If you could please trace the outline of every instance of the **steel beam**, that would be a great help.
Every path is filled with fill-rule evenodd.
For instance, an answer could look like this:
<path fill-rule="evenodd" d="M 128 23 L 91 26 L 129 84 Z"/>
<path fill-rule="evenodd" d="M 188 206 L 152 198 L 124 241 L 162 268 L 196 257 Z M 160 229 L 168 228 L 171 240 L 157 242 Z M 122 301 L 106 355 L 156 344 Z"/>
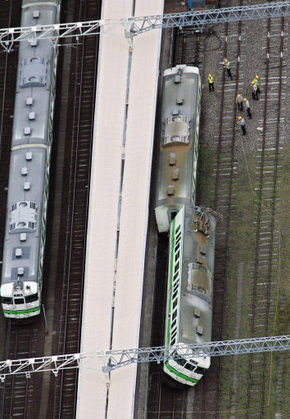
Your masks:
<path fill-rule="evenodd" d="M 286 1 L 248 6 L 224 8 L 220 9 L 212 9 L 200 11 L 193 11 L 189 12 L 150 16 L 136 17 L 129 18 L 127 22 L 131 36 L 134 36 L 147 31 L 158 28 L 168 28 L 177 27 L 182 28 L 188 26 L 192 26 L 201 31 L 205 25 L 213 25 L 218 23 L 235 22 L 246 20 L 276 18 L 283 16 L 289 16 L 290 12 L 290 1 L 286 0 Z"/>
<path fill-rule="evenodd" d="M 65 38 L 72 38 L 76 40 L 83 36 L 96 35 L 100 34 L 100 27 L 105 27 L 108 32 L 111 25 L 123 25 L 125 29 L 125 36 L 131 38 L 142 33 L 158 28 L 183 27 L 192 26 L 199 30 L 203 29 L 205 25 L 210 25 L 227 22 L 235 22 L 243 20 L 274 18 L 290 15 L 290 0 L 285 0 L 287 1 L 248 6 L 217 9 L 212 9 L 201 11 L 194 11 L 182 13 L 148 16 L 135 17 L 119 19 L 96 20 L 83 22 L 65 23 L 45 25 L 37 25 L 29 27 L 20 27 L 0 29 L 0 44 L 8 53 L 12 48 L 14 43 L 21 41 L 30 41 L 36 39 L 49 39 L 54 46 L 58 45 L 59 40 Z"/>
<path fill-rule="evenodd" d="M 10 375 L 24 375 L 29 379 L 32 373 L 50 371 L 56 376 L 60 371 L 75 368 L 79 368 L 84 362 L 88 362 L 92 359 L 98 358 L 103 365 L 102 372 L 108 372 L 120 367 L 134 363 L 149 362 L 155 362 L 160 363 L 170 358 L 179 358 L 171 352 L 181 347 L 182 358 L 202 357 L 206 355 L 211 357 L 218 356 L 234 355 L 275 351 L 284 351 L 290 349 L 290 335 L 282 335 L 267 337 L 208 342 L 203 344 L 197 344 L 184 346 L 164 347 L 165 346 L 120 350 L 115 350 L 99 352 L 88 354 L 71 354 L 32 358 L 13 360 L 8 360 L 0 362 L 0 381 L 4 382 L 6 377 Z"/>

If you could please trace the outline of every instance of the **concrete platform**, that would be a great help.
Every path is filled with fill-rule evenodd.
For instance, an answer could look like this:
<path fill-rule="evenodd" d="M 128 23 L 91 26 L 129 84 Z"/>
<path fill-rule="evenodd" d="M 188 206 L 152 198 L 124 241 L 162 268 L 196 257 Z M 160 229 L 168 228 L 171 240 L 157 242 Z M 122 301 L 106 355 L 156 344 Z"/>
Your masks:
<path fill-rule="evenodd" d="M 81 352 L 86 352 L 133 347 L 138 347 L 148 213 L 151 166 L 153 144 L 161 34 L 160 29 L 137 36 L 130 47 L 124 36 L 124 27 L 117 25 L 104 26 L 101 37 L 98 76 L 90 200 L 83 321 Z M 77 414 L 78 418 L 96 417 L 101 418 L 133 418 L 135 384 L 137 367 L 134 365 L 117 370 L 106 377 L 101 371 L 101 362 L 91 361 L 80 368 Z M 106 0 L 103 4 L 102 18 L 122 18 L 133 14 L 133 0 Z M 160 14 L 163 9 L 163 0 L 136 0 L 135 15 Z"/>
<path fill-rule="evenodd" d="M 112 303 L 115 275 L 115 256 L 117 232 L 121 161 L 127 81 L 128 61 L 128 43 L 124 36 L 124 28 L 118 25 L 113 25 L 109 28 L 104 28 L 100 41 L 96 105 L 90 195 L 90 204 L 88 226 L 86 268 L 82 333 L 81 352 L 91 352 L 110 348 Z M 107 391 L 106 382 L 106 377 L 101 371 L 100 362 L 94 361 L 80 369 L 78 394 L 77 417 L 82 418 L 94 417 L 97 411 L 99 419 L 105 417 Z M 132 10 L 132 0 L 105 0 L 102 6 L 102 18 L 131 16 Z"/>

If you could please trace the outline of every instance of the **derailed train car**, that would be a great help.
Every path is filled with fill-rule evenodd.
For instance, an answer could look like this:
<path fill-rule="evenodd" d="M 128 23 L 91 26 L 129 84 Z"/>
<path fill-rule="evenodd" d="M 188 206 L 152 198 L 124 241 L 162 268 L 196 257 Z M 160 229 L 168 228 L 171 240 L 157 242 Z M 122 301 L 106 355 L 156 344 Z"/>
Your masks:
<path fill-rule="evenodd" d="M 4 316 L 10 318 L 21 319 L 35 316 L 40 313 L 43 270 L 43 260 L 46 232 L 46 220 L 48 195 L 51 147 L 53 136 L 53 120 L 55 92 L 57 53 L 49 40 L 32 40 L 20 42 L 13 129 L 12 135 L 6 223 L 2 269 L 1 294 L 1 300 Z M 60 0 L 52 0 L 48 2 L 43 0 L 23 0 L 21 26 L 30 26 L 59 22 Z"/>
<path fill-rule="evenodd" d="M 201 94 L 201 83 L 198 68 L 182 65 L 164 71 L 161 111 L 162 122 L 161 126 L 158 171 L 155 205 L 156 222 L 160 233 L 169 232 L 169 258 L 166 315 L 165 324 L 165 344 L 168 348 L 168 357 L 163 367 L 164 372 L 180 383 L 192 386 L 196 384 L 210 365 L 210 357 L 184 356 L 187 351 L 187 345 L 193 343 L 202 343 L 211 340 L 215 233 L 216 219 L 211 213 L 202 210 L 195 205 L 196 189 L 196 176 L 198 155 Z M 171 349 L 173 345 L 178 345 L 179 349 Z"/>

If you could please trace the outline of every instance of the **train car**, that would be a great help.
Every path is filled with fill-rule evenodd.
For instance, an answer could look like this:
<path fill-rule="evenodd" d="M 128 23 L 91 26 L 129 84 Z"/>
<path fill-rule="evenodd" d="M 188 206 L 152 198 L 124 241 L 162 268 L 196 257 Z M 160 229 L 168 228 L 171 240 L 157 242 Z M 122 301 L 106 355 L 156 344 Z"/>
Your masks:
<path fill-rule="evenodd" d="M 161 124 L 157 187 L 156 189 L 155 210 L 156 219 L 159 233 L 168 232 L 170 227 L 170 223 L 180 209 L 185 205 L 195 206 L 197 161 L 198 157 L 200 115 L 201 105 L 201 82 L 198 68 L 184 65 L 178 65 L 178 66 L 164 71 L 163 82 L 161 112 Z"/>
<path fill-rule="evenodd" d="M 179 345 L 179 349 L 168 349 L 168 358 L 164 364 L 163 371 L 176 381 L 186 385 L 194 386 L 201 378 L 210 365 L 210 357 L 206 356 L 196 358 L 193 353 L 191 357 L 184 357 L 185 351 L 182 347 L 189 344 L 200 343 L 211 341 L 212 321 L 212 305 L 214 262 L 215 230 L 216 222 L 215 216 L 203 211 L 198 207 L 193 208 L 185 205 L 178 213 L 171 223 L 170 236 L 166 315 L 165 346 L 170 348 L 174 345 Z"/>
<path fill-rule="evenodd" d="M 51 147 L 53 136 L 53 118 L 56 87 L 56 75 L 57 51 L 48 40 L 40 40 L 32 39 L 28 41 L 20 41 L 13 129 L 12 135 L 6 221 L 2 269 L 1 292 L 1 300 L 4 316 L 8 318 L 21 319 L 36 316 L 40 313 L 43 270 L 43 259 L 45 242 Z M 23 0 L 21 26 L 28 26 L 55 23 L 59 22 L 60 0 Z"/>
<path fill-rule="evenodd" d="M 199 131 L 201 99 L 201 83 L 198 68 L 184 65 L 179 65 L 164 71 L 161 110 L 161 120 L 160 141 L 158 161 L 158 174 L 155 203 L 155 215 L 159 233 L 165 233 L 170 231 L 169 250 L 168 283 L 167 292 L 165 346 L 168 347 L 167 358 L 163 368 L 164 372 L 177 382 L 192 386 L 196 384 L 210 364 L 210 358 L 206 356 L 197 359 L 193 354 L 188 358 L 183 356 L 188 344 L 199 343 L 211 340 L 212 316 L 212 295 L 214 264 L 214 252 L 216 219 L 212 212 L 202 210 L 196 206 L 196 178 L 199 142 Z M 171 349 L 173 345 L 178 345 L 179 349 Z"/>

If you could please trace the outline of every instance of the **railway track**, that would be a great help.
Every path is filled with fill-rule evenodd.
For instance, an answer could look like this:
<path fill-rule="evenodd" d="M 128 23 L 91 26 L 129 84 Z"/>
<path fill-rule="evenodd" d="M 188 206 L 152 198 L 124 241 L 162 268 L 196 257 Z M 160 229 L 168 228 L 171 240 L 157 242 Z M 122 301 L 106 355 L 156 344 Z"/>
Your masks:
<path fill-rule="evenodd" d="M 6 379 L 2 385 L 3 393 L 1 418 L 24 417 L 22 418 L 38 417 L 38 407 L 35 403 L 35 400 L 40 397 L 40 390 L 41 376 L 34 376 L 31 378 L 24 376 L 13 376 Z M 21 330 L 10 321 L 8 321 L 7 330 L 8 339 L 6 342 L 6 359 L 13 359 L 26 358 L 28 353 L 30 357 L 38 356 L 41 352 L 41 346 L 42 340 L 39 335 L 39 325 L 32 325 L 22 326 Z"/>
<path fill-rule="evenodd" d="M 67 161 L 66 176 L 64 182 L 65 199 L 63 201 L 61 223 L 61 242 L 59 246 L 60 252 L 65 249 L 62 271 L 60 275 L 61 280 L 58 285 L 59 299 L 59 307 L 56 322 L 59 329 L 59 333 L 54 345 L 55 352 L 61 354 L 79 352 L 80 346 L 82 310 L 82 300 L 84 277 L 87 218 L 89 197 L 90 163 L 93 135 L 94 103 L 96 84 L 97 47 L 99 40 L 95 37 L 85 37 L 79 40 L 79 44 L 74 45 L 72 53 L 73 70 L 69 89 L 72 93 L 73 101 L 69 100 L 72 107 L 68 110 L 66 123 L 69 128 L 66 133 L 66 139 L 65 154 L 71 157 Z M 74 417 L 76 402 L 78 373 L 75 369 L 61 373 L 55 380 L 53 392 L 54 398 L 53 417 Z M 81 21 L 99 18 L 100 2 L 89 0 L 84 3 L 77 18 Z"/>
<path fill-rule="evenodd" d="M 255 258 L 252 269 L 249 273 L 253 280 L 253 288 L 251 326 L 251 335 L 256 336 L 268 335 L 275 331 L 275 314 L 277 302 L 277 282 L 273 280 L 273 274 L 279 265 L 280 249 L 280 239 L 282 232 L 282 227 L 276 217 L 276 213 L 279 208 L 279 194 L 280 160 L 284 145 L 283 126 L 285 122 L 286 108 L 285 100 L 286 80 L 286 66 L 283 66 L 285 51 L 285 23 L 283 18 L 275 23 L 270 20 L 265 25 L 263 37 L 265 45 L 266 65 L 265 72 L 262 78 L 263 92 L 261 99 L 263 106 L 263 115 L 259 122 L 264 127 L 258 138 L 259 146 L 256 152 L 256 158 L 258 162 L 256 170 L 255 188 L 257 195 Z M 266 416 L 269 412 L 268 410 L 271 398 L 271 387 L 267 388 L 268 371 L 267 367 L 270 357 L 263 353 L 261 356 L 249 356 L 249 385 L 247 395 L 247 407 L 250 412 L 259 405 L 262 416 Z"/>
<path fill-rule="evenodd" d="M 214 142 L 216 146 L 215 181 L 214 190 L 213 209 L 223 215 L 223 221 L 218 226 L 218 233 L 216 237 L 216 244 L 215 267 L 213 313 L 213 331 L 212 336 L 213 340 L 223 339 L 224 333 L 224 322 L 225 300 L 229 280 L 229 248 L 231 217 L 236 192 L 237 160 L 235 154 L 236 141 L 239 136 L 236 129 L 237 111 L 235 100 L 237 94 L 244 91 L 243 83 L 245 76 L 240 65 L 241 55 L 241 40 L 244 35 L 244 25 L 240 22 L 234 25 L 230 24 L 225 24 L 224 35 L 223 55 L 219 62 L 223 62 L 223 57 L 230 57 L 231 70 L 234 75 L 233 80 L 229 79 L 225 70 L 221 72 L 221 81 L 219 80 L 221 87 L 219 108 L 220 110 L 217 134 Z M 222 360 L 219 358 L 213 361 L 212 370 L 202 383 L 202 403 L 201 410 L 208 413 L 209 417 L 215 417 L 216 413 L 220 411 L 220 393 L 222 385 L 220 374 Z M 237 1 L 237 5 L 242 6 L 244 1 Z"/>
<path fill-rule="evenodd" d="M 283 212 L 287 210 L 285 204 L 281 206 L 280 186 L 285 168 L 282 163 L 285 158 L 286 83 L 287 67 L 287 26 L 283 20 L 275 19 L 271 21 L 220 25 L 199 36 L 189 29 L 183 32 L 177 32 L 173 57 L 174 64 L 185 63 L 199 66 L 204 84 L 202 112 L 200 163 L 198 181 L 197 202 L 213 208 L 223 215 L 223 221 L 218 223 L 216 239 L 216 255 L 214 289 L 213 340 L 272 335 L 286 332 L 287 326 L 283 312 L 286 308 L 286 300 L 281 282 L 282 246 L 286 247 L 281 230 Z M 166 388 L 161 377 L 161 367 L 151 367 L 148 410 L 151 418 L 164 418 L 187 417 L 197 418 L 236 417 L 283 417 L 287 409 L 283 384 L 285 373 L 285 355 L 262 354 L 258 355 L 213 359 L 211 367 L 198 386 L 186 391 L 187 395 L 181 404 L 173 401 L 180 400 L 179 392 Z M 243 137 L 237 122 L 238 113 L 235 99 L 238 92 L 250 100 L 253 119 L 249 121 L 243 112 L 246 122 L 247 136 Z M 257 73 L 261 76 L 262 94 L 259 102 L 253 102 L 250 82 Z M 229 79 L 220 64 L 225 56 L 230 60 L 233 80 Z M 215 93 L 207 93 L 207 76 L 209 72 L 213 73 L 215 84 Z M 157 323 L 162 314 L 159 310 L 152 324 Z M 237 0 L 233 5 L 242 5 L 243 1 Z M 156 345 L 163 343 L 160 335 Z M 220 8 L 229 5 L 221 1 Z M 162 300 L 158 299 L 158 305 L 162 304 Z M 153 337 L 158 333 L 153 329 Z M 252 49 L 247 48 L 252 43 Z"/>

